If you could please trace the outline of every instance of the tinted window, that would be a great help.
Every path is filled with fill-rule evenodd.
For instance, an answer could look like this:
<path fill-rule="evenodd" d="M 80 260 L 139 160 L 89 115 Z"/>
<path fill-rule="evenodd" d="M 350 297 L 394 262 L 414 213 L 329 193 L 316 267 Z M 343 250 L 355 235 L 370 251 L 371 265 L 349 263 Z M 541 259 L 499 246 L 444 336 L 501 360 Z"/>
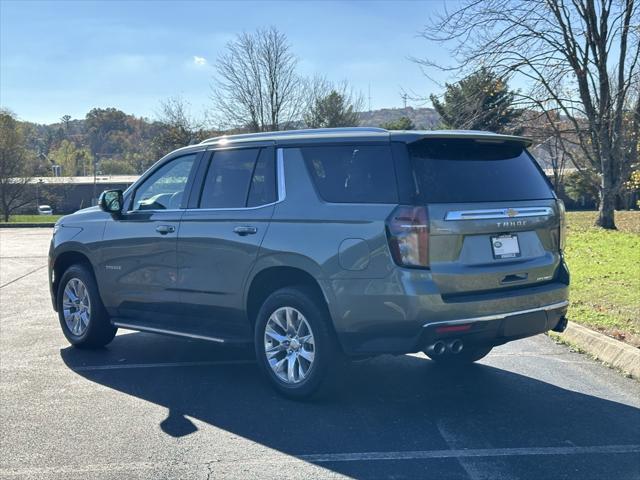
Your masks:
<path fill-rule="evenodd" d="M 259 149 L 239 149 L 237 150 L 224 150 L 215 152 L 211 161 L 204 183 L 200 204 L 200 208 L 240 208 L 245 207 L 250 183 Z"/>
<path fill-rule="evenodd" d="M 519 143 L 513 142 L 487 143 L 470 140 L 455 139 L 450 141 L 436 140 L 425 140 L 408 145 L 411 158 L 419 201 L 426 203 L 449 203 L 529 200 L 553 198 L 550 187 L 533 160 Z"/>
<path fill-rule="evenodd" d="M 344 203 L 397 203 L 397 193 L 394 170 L 389 146 L 319 146 L 317 147 L 305 147 L 300 149 L 320 195 L 325 201 Z"/>
<path fill-rule="evenodd" d="M 138 187 L 135 194 L 133 208 L 135 210 L 153 210 L 176 209 L 180 208 L 184 193 L 196 156 L 196 153 L 175 159 L 164 165 L 157 170 Z"/>
<path fill-rule="evenodd" d="M 252 177 L 247 205 L 248 207 L 252 207 L 272 203 L 276 201 L 276 187 L 275 164 L 274 150 L 270 148 L 263 148 L 260 153 Z"/>

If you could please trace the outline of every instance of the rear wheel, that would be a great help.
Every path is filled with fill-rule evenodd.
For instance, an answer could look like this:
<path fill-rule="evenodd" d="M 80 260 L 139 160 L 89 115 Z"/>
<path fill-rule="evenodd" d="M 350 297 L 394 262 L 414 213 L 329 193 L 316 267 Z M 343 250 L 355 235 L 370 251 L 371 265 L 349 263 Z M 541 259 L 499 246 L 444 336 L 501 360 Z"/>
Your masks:
<path fill-rule="evenodd" d="M 330 366 L 339 354 L 329 327 L 330 320 L 325 308 L 312 290 L 302 287 L 287 287 L 279 290 L 270 295 L 263 304 L 257 316 L 255 331 L 255 347 L 258 364 L 265 375 L 276 390 L 289 397 L 296 398 L 307 397 L 315 393 L 324 381 Z"/>
<path fill-rule="evenodd" d="M 491 351 L 493 347 L 489 346 L 464 346 L 463 350 L 456 354 L 447 353 L 442 355 L 431 355 L 425 352 L 433 361 L 440 365 L 449 366 L 447 365 L 454 366 L 465 365 L 470 364 L 487 356 Z"/>
<path fill-rule="evenodd" d="M 111 325 L 107 314 L 100 298 L 95 280 L 92 274 L 86 266 L 77 263 L 68 268 L 64 273 L 61 278 L 57 296 L 58 316 L 64 335 L 71 344 L 80 348 L 94 348 L 101 347 L 109 343 L 115 336 L 117 328 Z"/>

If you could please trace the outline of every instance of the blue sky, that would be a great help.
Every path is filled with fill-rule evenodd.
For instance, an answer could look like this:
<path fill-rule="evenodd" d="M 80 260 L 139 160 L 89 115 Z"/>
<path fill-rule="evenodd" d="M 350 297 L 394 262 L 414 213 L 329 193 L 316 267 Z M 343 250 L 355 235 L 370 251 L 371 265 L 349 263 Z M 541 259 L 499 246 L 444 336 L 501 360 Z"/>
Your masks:
<path fill-rule="evenodd" d="M 56 122 L 64 113 L 81 119 L 90 108 L 113 106 L 139 116 L 154 117 L 162 99 L 179 94 L 190 103 L 194 113 L 199 114 L 211 106 L 210 91 L 216 58 L 238 32 L 273 25 L 286 34 L 299 61 L 299 70 L 302 75 L 324 74 L 331 80 L 346 80 L 366 97 L 371 84 L 371 108 L 402 106 L 401 88 L 427 96 L 441 89 L 427 79 L 408 57 L 429 57 L 444 61 L 448 58 L 443 48 L 417 36 L 432 14 L 443 9 L 443 1 L 347 2 L 175 2 L 168 1 L 47 2 L 0 0 L 0 104 L 16 113 L 21 119 L 44 123 Z"/>

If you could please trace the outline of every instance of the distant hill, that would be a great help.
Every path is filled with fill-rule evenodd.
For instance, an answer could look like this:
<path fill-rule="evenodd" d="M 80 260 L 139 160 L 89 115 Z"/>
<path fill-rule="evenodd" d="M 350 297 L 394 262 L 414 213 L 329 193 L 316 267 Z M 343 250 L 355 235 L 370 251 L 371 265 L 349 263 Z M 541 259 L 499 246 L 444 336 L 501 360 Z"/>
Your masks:
<path fill-rule="evenodd" d="M 413 122 L 417 129 L 425 129 L 429 130 L 437 128 L 439 121 L 439 116 L 435 110 L 431 108 L 419 108 L 407 107 L 405 108 L 386 108 L 364 112 L 360 112 L 360 126 L 378 127 L 383 124 L 403 117 L 407 117 Z"/>

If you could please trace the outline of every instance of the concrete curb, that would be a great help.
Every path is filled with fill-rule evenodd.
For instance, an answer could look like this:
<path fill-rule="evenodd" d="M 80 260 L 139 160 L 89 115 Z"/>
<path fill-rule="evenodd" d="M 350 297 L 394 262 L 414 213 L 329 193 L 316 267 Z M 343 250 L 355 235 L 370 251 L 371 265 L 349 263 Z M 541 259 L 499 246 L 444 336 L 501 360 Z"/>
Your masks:
<path fill-rule="evenodd" d="M 602 361 L 616 368 L 621 370 L 636 379 L 640 379 L 640 349 L 639 349 L 573 322 L 568 322 L 567 329 L 561 334 L 553 334 L 554 337 L 575 345 L 589 354 Z"/>
<path fill-rule="evenodd" d="M 0 223 L 0 228 L 53 228 L 56 223 L 44 223 L 46 222 L 38 223 L 22 223 L 18 222 L 16 223 Z"/>

